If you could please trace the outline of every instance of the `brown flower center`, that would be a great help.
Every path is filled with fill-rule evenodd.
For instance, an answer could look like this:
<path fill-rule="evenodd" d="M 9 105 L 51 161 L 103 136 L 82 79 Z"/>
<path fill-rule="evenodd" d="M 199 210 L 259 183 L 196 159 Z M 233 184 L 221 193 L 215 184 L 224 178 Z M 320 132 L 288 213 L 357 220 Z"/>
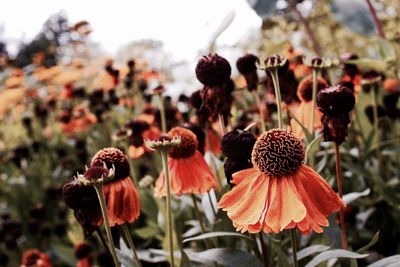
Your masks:
<path fill-rule="evenodd" d="M 122 179 L 128 177 L 130 174 L 130 168 L 127 156 L 119 149 L 112 147 L 108 147 L 110 148 L 105 148 L 98 151 L 93 157 L 91 162 L 91 166 L 103 166 L 103 163 L 105 163 L 108 169 L 115 168 L 115 179 Z"/>
<path fill-rule="evenodd" d="M 181 142 L 179 146 L 174 147 L 169 150 L 169 155 L 173 158 L 186 158 L 192 156 L 195 152 L 198 146 L 198 143 L 196 135 L 191 131 L 182 127 L 175 127 L 168 132 L 168 134 L 171 138 L 174 137 L 180 136 L 181 138 Z"/>
<path fill-rule="evenodd" d="M 292 174 L 298 171 L 304 160 L 304 148 L 302 142 L 291 133 L 281 129 L 273 129 L 266 132 L 258 138 L 253 148 L 252 155 L 252 163 L 263 173 L 273 176 L 283 176 Z"/>

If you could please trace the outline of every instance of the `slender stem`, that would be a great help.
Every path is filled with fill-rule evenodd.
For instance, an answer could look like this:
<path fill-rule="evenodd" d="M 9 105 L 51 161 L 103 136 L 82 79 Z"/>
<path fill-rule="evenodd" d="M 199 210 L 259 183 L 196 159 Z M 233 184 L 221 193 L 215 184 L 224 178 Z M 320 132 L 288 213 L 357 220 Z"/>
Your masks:
<path fill-rule="evenodd" d="M 310 125 L 311 137 L 313 140 L 315 133 L 315 121 L 316 99 L 318 84 L 318 80 L 319 70 L 314 68 L 312 72 L 312 99 L 311 118 Z"/>
<path fill-rule="evenodd" d="M 194 194 L 190 194 L 194 205 L 194 209 L 199 222 L 200 227 L 201 229 L 201 231 L 204 235 L 207 232 L 203 221 L 202 216 L 199 210 L 196 199 Z M 205 239 L 205 244 L 208 250 L 211 246 L 208 239 Z"/>
<path fill-rule="evenodd" d="M 278 128 L 283 128 L 283 119 L 281 103 L 281 99 L 280 86 L 279 81 L 278 72 L 277 68 L 273 68 L 275 69 L 269 70 L 269 71 L 273 81 L 276 99 L 277 104 L 278 120 Z"/>
<path fill-rule="evenodd" d="M 293 261 L 293 265 L 294 267 L 298 267 L 297 252 L 297 246 L 296 229 L 294 228 L 292 229 L 290 229 L 290 234 L 292 247 Z"/>
<path fill-rule="evenodd" d="M 162 95 L 160 93 L 159 96 L 159 102 L 160 102 L 159 106 L 160 110 L 161 124 L 161 128 L 163 133 L 166 133 L 167 131 L 166 117 L 165 113 L 164 100 Z"/>
<path fill-rule="evenodd" d="M 227 131 L 225 125 L 223 116 L 220 112 L 218 115 L 219 124 L 222 135 L 225 135 Z"/>
<path fill-rule="evenodd" d="M 169 248 L 171 267 L 175 267 L 174 260 L 174 256 L 173 235 L 172 221 L 171 210 L 171 198 L 170 181 L 169 172 L 167 151 L 166 150 L 162 150 L 161 152 L 162 160 L 166 182 L 167 188 L 166 206 L 167 220 L 168 234 L 169 244 Z"/>
<path fill-rule="evenodd" d="M 378 160 L 378 170 L 381 175 L 381 173 L 382 157 L 380 147 L 380 138 L 379 123 L 378 108 L 377 89 L 377 84 L 376 84 L 372 86 L 371 90 L 371 94 L 373 110 L 373 121 L 375 132 L 375 142 Z"/>
<path fill-rule="evenodd" d="M 100 229 L 101 228 L 97 228 L 95 231 L 95 232 L 100 240 L 100 241 L 108 253 L 111 254 L 109 248 L 109 246 L 102 233 Z"/>
<path fill-rule="evenodd" d="M 264 267 L 268 267 L 268 257 L 264 241 L 263 236 L 262 230 L 261 232 L 260 230 L 259 234 L 261 250 L 262 254 L 263 262 Z"/>
<path fill-rule="evenodd" d="M 340 199 L 341 198 L 343 197 L 342 178 L 341 173 L 340 156 L 339 149 L 339 145 L 335 143 L 335 153 L 336 173 L 338 187 L 339 195 Z M 346 230 L 344 218 L 344 211 L 342 207 L 339 211 L 340 226 L 341 230 L 341 235 L 342 247 L 343 249 L 347 249 L 347 243 Z"/>
<path fill-rule="evenodd" d="M 322 48 L 319 44 L 319 43 L 307 20 L 304 17 L 300 11 L 299 11 L 296 6 L 297 2 L 292 0 L 289 2 L 289 6 L 296 15 L 297 15 L 298 19 L 298 20 L 303 26 L 307 35 L 308 35 L 309 39 L 311 42 L 313 49 L 318 56 L 322 56 L 323 53 Z"/>
<path fill-rule="evenodd" d="M 214 207 L 210 191 L 207 192 L 207 193 L 211 208 L 213 213 L 215 217 L 217 217 L 217 213 Z"/>
<path fill-rule="evenodd" d="M 252 93 L 256 101 L 258 108 L 260 117 L 261 131 L 262 133 L 266 131 L 265 120 L 264 114 L 262 108 L 262 102 L 258 93 L 256 90 L 253 90 Z"/>
<path fill-rule="evenodd" d="M 108 218 L 107 208 L 106 203 L 104 198 L 103 185 L 101 184 L 97 184 L 99 185 L 94 185 L 100 204 L 102 214 L 105 228 L 107 236 L 109 247 L 110 252 L 113 258 L 114 264 L 116 267 L 120 266 L 116 252 L 114 243 Z"/>
<path fill-rule="evenodd" d="M 210 161 L 212 169 L 216 171 L 215 172 L 216 179 L 218 183 L 218 188 L 221 190 L 223 186 L 222 185 L 222 179 L 219 174 L 213 155 L 213 153 L 211 149 L 211 145 L 208 132 L 212 129 L 209 124 L 210 123 L 206 123 L 205 130 L 206 130 L 205 139 L 207 148 L 208 146 L 209 151 L 211 154 Z"/>
<path fill-rule="evenodd" d="M 375 9 L 372 4 L 370 0 L 366 0 L 367 4 L 368 4 L 369 10 L 372 16 L 377 30 L 379 35 L 381 38 L 385 38 L 385 36 L 382 25 L 378 17 Z"/>
<path fill-rule="evenodd" d="M 126 238 L 134 256 L 135 260 L 137 264 L 137 266 L 141 267 L 142 266 L 139 258 L 136 251 L 134 243 L 132 239 L 131 234 L 126 224 L 123 224 L 122 227 L 124 234 Z"/>

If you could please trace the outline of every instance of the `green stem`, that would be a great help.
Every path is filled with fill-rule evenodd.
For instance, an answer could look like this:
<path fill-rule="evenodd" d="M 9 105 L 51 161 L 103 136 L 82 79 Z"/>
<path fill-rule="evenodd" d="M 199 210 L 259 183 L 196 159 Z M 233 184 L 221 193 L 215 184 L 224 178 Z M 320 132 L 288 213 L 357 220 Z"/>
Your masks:
<path fill-rule="evenodd" d="M 159 103 L 161 122 L 161 128 L 163 133 L 166 133 L 167 131 L 166 117 L 165 113 L 164 100 L 162 95 L 160 93 L 159 97 L 160 105 Z"/>
<path fill-rule="evenodd" d="M 335 143 L 335 159 L 336 173 L 338 188 L 339 193 L 339 197 L 341 198 L 343 197 L 343 193 L 342 178 L 341 171 L 340 158 L 339 145 Z M 347 240 L 345 223 L 344 216 L 344 210 L 342 207 L 339 211 L 339 215 L 341 234 L 342 249 L 347 249 Z"/>
<path fill-rule="evenodd" d="M 99 201 L 103 218 L 104 224 L 107 236 L 109 247 L 110 252 L 112 256 L 114 263 L 116 267 L 120 266 L 116 252 L 114 243 L 108 218 L 107 207 L 104 197 L 103 186 L 102 184 L 97 184 L 99 185 L 94 185 Z"/>
<path fill-rule="evenodd" d="M 278 120 L 278 128 L 283 128 L 283 119 L 281 103 L 281 97 L 279 80 L 278 73 L 278 69 L 276 68 L 269 70 L 269 71 L 273 81 L 276 99 L 277 104 Z"/>
<path fill-rule="evenodd" d="M 311 134 L 311 138 L 314 139 L 315 131 L 315 126 L 314 128 L 315 122 L 315 117 L 316 103 L 316 99 L 318 84 L 318 80 L 319 70 L 314 68 L 312 72 L 312 102 L 311 115 L 310 128 Z"/>
<path fill-rule="evenodd" d="M 255 89 L 252 93 L 256 101 L 259 112 L 260 117 L 261 131 L 262 133 L 266 131 L 266 128 L 264 114 L 262 108 L 262 102 L 258 93 Z"/>
<path fill-rule="evenodd" d="M 382 163 L 382 156 L 380 146 L 380 136 L 379 125 L 378 106 L 377 89 L 377 84 L 376 84 L 371 88 L 371 92 L 373 111 L 373 120 L 375 132 L 375 142 L 378 160 L 378 171 L 381 175 L 382 167 L 381 169 Z"/>
<path fill-rule="evenodd" d="M 262 230 L 261 232 L 260 230 L 259 234 L 261 249 L 262 254 L 263 262 L 264 267 L 268 267 L 268 257 L 264 241 L 263 236 Z"/>
<path fill-rule="evenodd" d="M 200 227 L 201 229 L 201 231 L 204 235 L 207 232 L 203 221 L 202 216 L 199 210 L 197 203 L 196 198 L 194 194 L 190 194 L 194 205 L 194 209 L 199 222 Z M 205 241 L 206 248 L 209 249 L 211 246 L 208 239 L 203 240 Z"/>
<path fill-rule="evenodd" d="M 168 159 L 168 155 L 166 150 L 162 150 L 161 152 L 162 160 L 166 182 L 167 188 L 166 206 L 167 220 L 168 234 L 169 244 L 169 248 L 171 267 L 175 267 L 174 260 L 174 256 L 173 235 L 172 221 L 171 210 L 171 200 L 170 179 L 169 174 Z"/>
<path fill-rule="evenodd" d="M 107 252 L 111 254 L 109 248 L 109 246 L 102 233 L 101 232 L 100 228 L 98 228 L 95 230 L 95 234 L 96 233 L 99 240 L 102 244 Z"/>
<path fill-rule="evenodd" d="M 294 267 L 298 267 L 297 252 L 297 246 L 296 229 L 294 228 L 292 229 L 290 229 L 290 235 L 292 247 L 293 261 L 293 265 Z"/>
<path fill-rule="evenodd" d="M 132 239 L 131 234 L 126 224 L 123 224 L 122 227 L 124 234 L 126 238 L 134 256 L 135 260 L 137 264 L 137 266 L 141 267 L 142 266 L 139 258 L 136 251 L 135 246 Z"/>

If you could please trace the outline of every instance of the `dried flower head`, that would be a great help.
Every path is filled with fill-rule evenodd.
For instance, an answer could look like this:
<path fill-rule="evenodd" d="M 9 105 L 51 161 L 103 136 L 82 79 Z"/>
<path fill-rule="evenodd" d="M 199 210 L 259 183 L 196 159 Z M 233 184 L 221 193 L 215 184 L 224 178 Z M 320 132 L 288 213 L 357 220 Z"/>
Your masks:
<path fill-rule="evenodd" d="M 330 68 L 332 65 L 333 64 L 331 59 L 329 59 L 321 57 L 307 57 L 303 59 L 303 63 L 307 66 L 313 69 L 323 69 Z"/>
<path fill-rule="evenodd" d="M 322 113 L 329 116 L 336 116 L 344 113 L 348 113 L 354 108 L 355 102 L 355 97 L 350 89 L 342 85 L 331 86 L 320 91 L 317 96 L 317 104 Z"/>
<path fill-rule="evenodd" d="M 208 56 L 204 56 L 200 58 L 198 62 L 195 70 L 197 79 L 203 84 L 210 87 L 223 85 L 227 81 L 228 81 L 231 74 L 231 67 L 228 61 L 224 58 L 216 54 L 209 54 Z"/>
<path fill-rule="evenodd" d="M 177 137 L 172 138 L 167 135 L 163 135 L 161 136 L 155 140 L 145 140 L 145 143 L 147 147 L 153 150 L 157 150 L 159 151 L 164 150 L 168 150 L 172 148 L 180 145 L 181 141 L 180 137 L 177 136 Z"/>
<path fill-rule="evenodd" d="M 190 130 L 186 129 L 182 127 L 175 127 L 168 132 L 168 136 L 172 137 L 170 138 L 175 138 L 180 137 L 180 145 L 178 146 L 172 147 L 169 151 L 169 156 L 173 158 L 187 158 L 193 155 L 197 149 L 198 143 L 196 135 Z"/>
<path fill-rule="evenodd" d="M 259 61 L 258 57 L 252 54 L 245 54 L 245 55 L 239 58 L 236 63 L 236 66 L 239 72 L 243 75 L 249 74 L 256 71 L 257 69 L 256 63 L 260 64 L 259 63 Z"/>
<path fill-rule="evenodd" d="M 297 172 L 304 160 L 304 147 L 301 141 L 293 135 L 293 134 L 281 129 L 273 129 L 266 132 L 257 139 L 252 152 L 252 164 L 256 167 L 263 173 L 273 176 L 286 176 Z"/>
<path fill-rule="evenodd" d="M 285 66 L 287 62 L 287 58 L 282 57 L 278 55 L 274 56 L 271 56 L 265 59 L 263 65 L 259 65 L 258 67 L 263 70 L 268 71 L 276 70 Z"/>
<path fill-rule="evenodd" d="M 100 150 L 94 155 L 91 161 L 91 166 L 100 166 L 104 167 L 109 170 L 114 168 L 114 179 L 122 179 L 128 177 L 130 174 L 130 168 L 127 156 L 120 149 L 112 147 L 108 147 Z"/>

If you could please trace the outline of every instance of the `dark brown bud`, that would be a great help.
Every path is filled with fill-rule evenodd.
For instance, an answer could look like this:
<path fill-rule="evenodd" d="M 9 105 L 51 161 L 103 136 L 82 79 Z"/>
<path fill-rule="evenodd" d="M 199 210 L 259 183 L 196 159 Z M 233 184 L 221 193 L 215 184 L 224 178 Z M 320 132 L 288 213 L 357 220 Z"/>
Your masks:
<path fill-rule="evenodd" d="M 229 132 L 223 136 L 221 143 L 221 149 L 223 154 L 229 159 L 237 161 L 246 161 L 251 159 L 251 153 L 256 140 L 255 136 L 251 132 L 239 130 L 234 130 Z"/>

